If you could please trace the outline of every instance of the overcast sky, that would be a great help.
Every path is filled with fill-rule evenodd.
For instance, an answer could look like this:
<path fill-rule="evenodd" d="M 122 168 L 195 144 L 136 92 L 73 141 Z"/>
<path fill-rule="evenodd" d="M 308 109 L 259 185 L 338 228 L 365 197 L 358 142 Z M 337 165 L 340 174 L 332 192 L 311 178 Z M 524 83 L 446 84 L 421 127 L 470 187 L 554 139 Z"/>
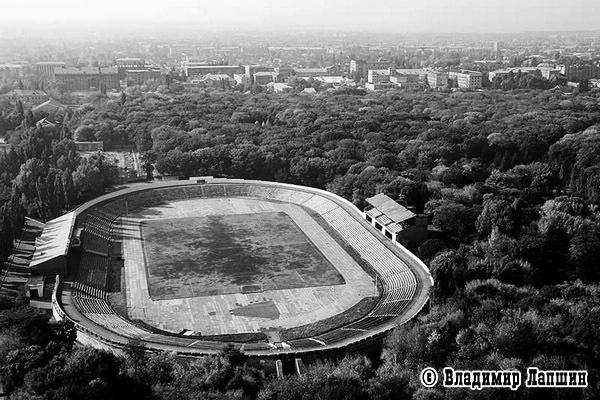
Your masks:
<path fill-rule="evenodd" d="M 503 32 L 569 30 L 600 30 L 600 0 L 409 0 L 190 0 L 0 0 L 0 25 L 33 29 L 38 23 L 59 22 L 62 29 L 66 26 L 65 22 L 84 23 L 89 26 L 105 25 L 125 22 L 159 27 L 191 26 L 197 29 L 254 29 L 271 30 L 291 28 L 330 28 L 350 31 L 359 30 L 398 32 Z"/>

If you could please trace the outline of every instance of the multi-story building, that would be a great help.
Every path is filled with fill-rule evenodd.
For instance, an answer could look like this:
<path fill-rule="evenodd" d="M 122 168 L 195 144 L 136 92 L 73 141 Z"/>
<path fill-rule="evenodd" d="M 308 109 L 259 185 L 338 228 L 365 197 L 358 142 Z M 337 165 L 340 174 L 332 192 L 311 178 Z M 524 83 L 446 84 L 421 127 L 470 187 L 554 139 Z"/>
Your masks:
<path fill-rule="evenodd" d="M 81 91 L 107 89 L 107 90 L 120 88 L 118 71 L 116 67 L 107 67 L 103 68 L 97 67 L 88 67 L 84 68 L 56 68 L 54 73 L 57 87 L 65 91 Z"/>
<path fill-rule="evenodd" d="M 272 73 L 274 72 L 274 68 L 257 65 L 244 65 L 244 73 L 249 76 L 250 76 L 251 82 L 252 83 L 254 83 L 254 74 L 259 73 L 267 72 L 268 73 Z"/>
<path fill-rule="evenodd" d="M 364 60 L 350 60 L 350 75 L 357 76 L 361 79 L 367 79 L 368 71 L 371 70 L 382 70 L 390 68 L 394 68 L 394 62 L 389 60 L 366 61 Z"/>
<path fill-rule="evenodd" d="M 335 74 L 335 67 L 331 66 L 332 67 L 316 68 L 295 68 L 294 70 L 297 76 L 303 78 L 313 78 L 321 76 L 330 76 Z"/>
<path fill-rule="evenodd" d="M 207 87 L 211 87 L 217 89 L 227 89 L 235 85 L 236 81 L 230 76 L 226 74 L 207 74 L 191 80 L 192 84 L 202 85 Z"/>
<path fill-rule="evenodd" d="M 220 62 L 216 63 L 196 62 L 184 61 L 183 66 L 186 76 L 190 77 L 199 76 L 210 74 L 222 74 L 227 75 L 231 77 L 235 74 L 241 74 L 245 73 L 245 67 L 237 65 L 224 65 Z"/>
<path fill-rule="evenodd" d="M 146 68 L 142 69 L 128 69 L 126 72 L 125 79 L 128 86 L 141 85 L 145 83 L 150 80 L 156 80 L 161 79 L 162 74 L 160 68 Z"/>
<path fill-rule="evenodd" d="M 43 103 L 49 99 L 49 97 L 44 91 L 38 90 L 29 90 L 15 89 L 3 95 L 10 103 L 14 104 L 19 100 L 24 106 L 29 107 L 37 105 Z"/>
<path fill-rule="evenodd" d="M 427 71 L 427 82 L 429 86 L 433 89 L 442 89 L 448 86 L 448 72 L 442 71 Z"/>
<path fill-rule="evenodd" d="M 350 73 L 357 81 L 360 79 L 366 79 L 369 69 L 366 61 L 362 60 L 350 60 Z M 373 69 L 386 69 L 385 68 L 370 68 Z"/>
<path fill-rule="evenodd" d="M 285 82 L 292 76 L 295 74 L 295 70 L 293 68 L 289 67 L 277 67 L 276 66 L 275 71 L 277 74 L 276 78 L 277 82 L 281 82 L 279 83 Z"/>
<path fill-rule="evenodd" d="M 483 82 L 483 73 L 476 71 L 471 71 L 463 70 L 460 72 L 449 72 L 449 79 L 455 81 L 458 88 L 471 90 L 478 89 L 482 88 Z"/>
<path fill-rule="evenodd" d="M 367 74 L 368 80 L 365 84 L 365 88 L 372 91 L 392 88 L 395 84 L 390 82 L 391 69 L 385 70 L 369 70 Z"/>
<path fill-rule="evenodd" d="M 489 72 L 488 77 L 491 82 L 495 77 L 503 78 L 507 76 L 511 73 L 516 74 L 520 72 L 524 74 L 534 73 L 536 71 L 540 71 L 542 77 L 546 79 L 550 79 L 554 76 L 558 76 L 561 72 L 560 68 L 544 67 L 515 67 L 509 68 L 496 70 Z"/>
<path fill-rule="evenodd" d="M 414 74 L 396 74 L 390 77 L 390 82 L 394 84 L 403 89 L 417 89 L 423 86 L 423 85 L 419 79 L 419 76 Z"/>
<path fill-rule="evenodd" d="M 66 62 L 50 61 L 46 61 L 44 62 L 39 62 L 35 64 L 35 68 L 40 76 L 49 80 L 55 80 L 54 72 L 56 68 L 66 68 Z"/>
<path fill-rule="evenodd" d="M 118 58 L 114 61 L 117 68 L 119 76 L 119 79 L 125 79 L 127 70 L 143 70 L 145 66 L 145 60 L 141 58 Z"/>
<path fill-rule="evenodd" d="M 276 73 L 274 72 L 257 72 L 252 75 L 252 81 L 257 85 L 265 85 L 269 83 L 274 82 L 276 77 Z"/>
<path fill-rule="evenodd" d="M 250 75 L 246 74 L 234 74 L 233 77 L 237 85 L 241 85 L 246 89 L 250 88 L 251 84 L 251 79 Z"/>
<path fill-rule="evenodd" d="M 396 74 L 403 75 L 414 75 L 418 76 L 418 80 L 422 83 L 424 84 L 427 82 L 428 76 L 428 71 L 425 69 L 410 68 L 412 69 L 392 69 L 391 73 L 392 75 Z"/>
<path fill-rule="evenodd" d="M 390 82 L 390 78 L 391 72 L 392 71 L 384 69 L 382 70 L 369 70 L 367 75 L 368 79 L 368 83 L 378 84 L 381 83 L 388 83 Z"/>
<path fill-rule="evenodd" d="M 587 64 L 573 65 L 562 66 L 562 73 L 566 77 L 568 81 L 574 82 L 578 82 L 582 80 L 596 78 L 600 78 L 600 67 L 599 63 L 585 63 Z"/>
<path fill-rule="evenodd" d="M 24 73 L 25 65 L 16 63 L 8 63 L 6 64 L 0 64 L 0 74 L 4 73 L 4 72 L 13 74 L 20 78 L 24 77 Z"/>

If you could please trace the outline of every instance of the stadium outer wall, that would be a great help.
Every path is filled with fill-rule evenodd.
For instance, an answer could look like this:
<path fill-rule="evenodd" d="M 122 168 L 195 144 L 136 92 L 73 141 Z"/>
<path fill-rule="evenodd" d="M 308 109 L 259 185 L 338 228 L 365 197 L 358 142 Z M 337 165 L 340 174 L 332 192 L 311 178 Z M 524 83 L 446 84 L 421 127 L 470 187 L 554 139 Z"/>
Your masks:
<path fill-rule="evenodd" d="M 380 339 L 395 327 L 405 323 L 419 313 L 428 300 L 433 281 L 427 266 L 413 254 L 401 245 L 390 241 L 363 219 L 361 211 L 353 204 L 346 199 L 324 190 L 290 184 L 262 181 L 216 178 L 190 178 L 190 181 L 175 181 L 135 184 L 130 187 L 103 195 L 82 205 L 75 210 L 77 216 L 103 204 L 130 194 L 156 189 L 173 188 L 197 185 L 222 185 L 231 184 L 254 185 L 313 193 L 332 201 L 342 208 L 356 220 L 406 265 L 415 276 L 417 284 L 415 292 L 408 306 L 392 321 L 353 337 L 322 345 L 315 342 L 315 346 L 311 347 L 292 348 L 278 347 L 258 349 L 239 347 L 245 354 L 251 357 L 266 358 L 297 355 L 307 355 L 325 352 L 343 351 L 348 348 L 354 348 L 362 343 L 371 343 Z M 56 320 L 68 320 L 74 323 L 78 333 L 77 338 L 78 342 L 118 353 L 130 345 L 133 338 L 113 331 L 88 319 L 81 313 L 70 315 L 64 300 L 68 291 L 61 279 L 57 278 L 52 297 L 52 311 Z M 150 331 L 148 337 L 134 339 L 141 340 L 148 351 L 165 351 L 174 352 L 181 356 L 194 357 L 220 353 L 226 342 L 211 342 L 215 344 L 206 348 L 193 348 L 163 341 L 152 340 Z"/>

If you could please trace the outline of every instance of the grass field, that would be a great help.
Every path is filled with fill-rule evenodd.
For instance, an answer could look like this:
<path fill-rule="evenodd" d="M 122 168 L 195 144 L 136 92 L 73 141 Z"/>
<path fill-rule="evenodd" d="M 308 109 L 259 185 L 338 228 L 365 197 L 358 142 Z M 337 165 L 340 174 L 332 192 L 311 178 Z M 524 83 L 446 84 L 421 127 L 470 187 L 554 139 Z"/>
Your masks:
<path fill-rule="evenodd" d="M 282 212 L 262 212 L 253 214 L 218 215 L 190 218 L 180 218 L 143 221 L 141 225 L 149 292 L 152 299 L 159 300 L 238 293 L 248 293 L 274 289 L 287 289 L 344 284 L 344 280 L 338 272 L 310 241 L 289 216 Z"/>

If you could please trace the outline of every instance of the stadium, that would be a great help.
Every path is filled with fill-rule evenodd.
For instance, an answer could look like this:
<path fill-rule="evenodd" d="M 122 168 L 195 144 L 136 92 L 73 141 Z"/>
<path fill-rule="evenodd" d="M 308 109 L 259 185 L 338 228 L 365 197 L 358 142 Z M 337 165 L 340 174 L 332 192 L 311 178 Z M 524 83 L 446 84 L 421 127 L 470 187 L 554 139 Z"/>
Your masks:
<path fill-rule="evenodd" d="M 261 357 L 314 353 L 345 348 L 381 338 L 392 329 L 414 317 L 426 303 L 433 281 L 426 266 L 400 244 L 387 238 L 368 215 L 343 198 L 323 190 L 281 183 L 207 178 L 136 185 L 107 194 L 82 205 L 74 211 L 46 224 L 30 265 L 40 274 L 57 276 L 52 295 L 52 310 L 56 320 L 70 320 L 76 325 L 78 342 L 118 352 L 135 341 L 151 351 L 171 351 L 186 357 L 219 353 L 228 344 L 250 356 Z"/>

